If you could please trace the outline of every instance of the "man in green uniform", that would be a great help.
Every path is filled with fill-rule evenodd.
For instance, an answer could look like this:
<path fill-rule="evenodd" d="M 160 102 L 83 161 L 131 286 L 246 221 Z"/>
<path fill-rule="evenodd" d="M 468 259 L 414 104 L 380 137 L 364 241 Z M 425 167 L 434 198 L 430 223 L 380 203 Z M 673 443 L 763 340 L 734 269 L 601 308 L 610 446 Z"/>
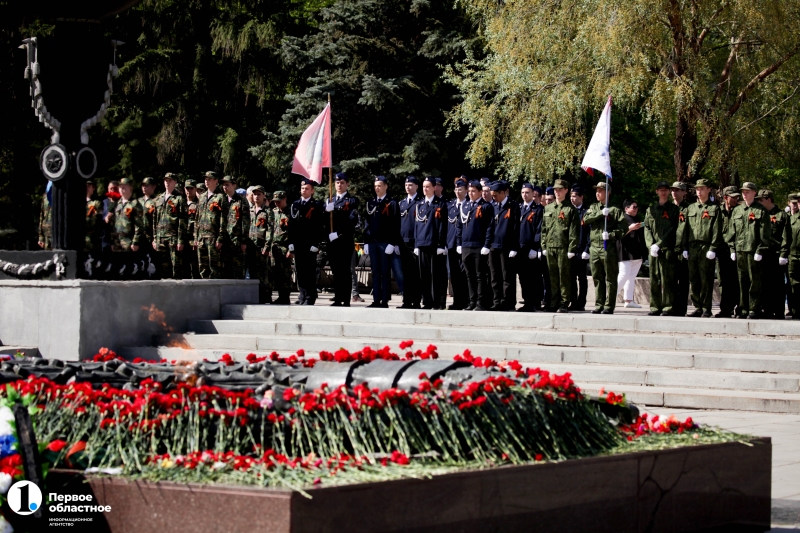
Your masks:
<path fill-rule="evenodd" d="M 746 182 L 741 186 L 741 194 L 744 201 L 734 209 L 725 239 L 728 243 L 731 250 L 731 259 L 737 262 L 740 293 L 739 312 L 736 318 L 747 318 L 754 319 L 762 316 L 760 309 L 763 268 L 761 261 L 768 251 L 771 238 L 769 216 L 761 204 L 755 201 L 757 189 L 754 183 Z"/>
<path fill-rule="evenodd" d="M 272 238 L 270 258 L 270 278 L 274 290 L 278 292 L 278 299 L 271 303 L 278 305 L 290 305 L 290 293 L 292 289 L 292 261 L 293 255 L 288 249 L 288 217 L 285 212 L 287 204 L 286 192 L 278 190 L 274 194 L 272 200 L 273 205 L 272 214 L 273 237 Z"/>
<path fill-rule="evenodd" d="M 38 245 L 41 249 L 48 250 L 52 250 L 52 211 L 47 192 L 43 195 L 41 204 L 38 231 Z M 48 188 L 52 186 L 50 181 L 48 183 Z"/>
<path fill-rule="evenodd" d="M 101 252 L 101 242 L 103 230 L 103 210 L 102 203 L 93 197 L 95 192 L 95 185 L 90 181 L 86 181 L 86 209 L 85 244 L 84 251 L 91 252 Z"/>
<path fill-rule="evenodd" d="M 251 279 L 259 279 L 259 304 L 269 304 L 272 300 L 272 287 L 270 277 L 270 257 L 272 245 L 274 219 L 272 212 L 266 202 L 266 190 L 260 185 L 255 185 L 252 190 L 254 205 L 249 230 L 249 240 L 252 248 L 251 252 L 250 269 Z"/>
<path fill-rule="evenodd" d="M 185 195 L 187 207 L 187 234 L 189 239 L 192 240 L 195 233 L 198 206 L 197 183 L 195 179 L 190 178 L 185 180 L 184 185 Z M 192 246 L 187 246 L 185 250 L 184 267 L 185 277 L 188 279 L 200 279 L 198 259 L 198 255 Z"/>
<path fill-rule="evenodd" d="M 225 176 L 222 180 L 223 189 L 226 195 L 225 201 L 228 205 L 226 229 L 221 255 L 223 267 L 223 277 L 227 279 L 245 279 L 245 257 L 247 245 L 247 237 L 250 225 L 250 210 L 249 205 L 245 197 L 240 195 L 236 192 L 236 179 L 232 176 Z"/>
<path fill-rule="evenodd" d="M 771 227 L 769 248 L 763 259 L 763 295 L 762 302 L 764 318 L 784 320 L 785 316 L 786 290 L 785 283 L 791 239 L 789 214 L 774 204 L 772 191 L 765 189 L 758 192 L 756 198 L 762 206 L 766 209 Z"/>
<path fill-rule="evenodd" d="M 599 182 L 594 187 L 598 202 L 591 205 L 584 216 L 584 224 L 590 227 L 590 266 L 595 289 L 596 298 L 593 313 L 613 314 L 615 308 L 618 285 L 619 261 L 617 244 L 627 231 L 627 226 L 622 211 L 614 206 L 606 207 L 607 195 L 610 195 L 610 186 L 603 182 Z"/>
<path fill-rule="evenodd" d="M 669 201 L 670 190 L 668 182 L 659 182 L 656 187 L 658 201 L 650 206 L 647 210 L 644 221 L 645 241 L 650 253 L 650 310 L 649 315 L 654 316 L 658 315 L 667 316 L 672 315 L 674 292 L 674 278 L 677 260 L 680 250 L 676 250 L 676 236 L 681 212 L 678 206 Z"/>
<path fill-rule="evenodd" d="M 580 223 L 577 211 L 567 198 L 569 183 L 564 180 L 557 179 L 553 187 L 556 201 L 546 206 L 544 211 L 541 235 L 542 254 L 546 257 L 551 283 L 551 307 L 562 313 L 568 312 L 568 306 L 570 299 L 570 259 L 575 256 L 578 246 L 578 227 Z"/>
<path fill-rule="evenodd" d="M 790 232 L 790 246 L 789 253 L 788 274 L 790 285 L 789 310 L 791 315 L 794 320 L 800 320 L 800 211 L 791 215 L 789 220 Z M 800 194 L 795 193 L 789 196 L 790 202 L 800 200 Z"/>
<path fill-rule="evenodd" d="M 210 171 L 205 173 L 204 181 L 207 191 L 198 197 L 197 216 L 194 239 L 194 245 L 197 249 L 200 275 L 203 279 L 222 279 L 222 269 L 220 254 L 225 237 L 228 214 L 228 202 L 223 193 L 217 191 L 218 179 L 216 172 Z"/>
<path fill-rule="evenodd" d="M 142 196 L 137 200 L 142 211 L 143 215 L 143 219 L 142 228 L 144 237 L 148 248 L 153 241 L 154 233 L 154 219 L 156 206 L 155 203 L 155 192 L 157 185 L 156 179 L 150 177 L 145 177 L 142 183 Z"/>
<path fill-rule="evenodd" d="M 129 178 L 123 178 L 119 184 L 120 199 L 116 203 L 112 218 L 111 248 L 112 252 L 121 252 L 138 251 L 143 239 L 143 214 L 138 202 L 132 198 L 133 192 L 133 181 Z"/>
<path fill-rule="evenodd" d="M 670 189 L 673 203 L 680 209 L 679 222 L 676 234 L 676 240 L 677 246 L 681 248 L 676 257 L 676 263 L 674 277 L 675 294 L 673 300 L 672 314 L 676 316 L 684 316 L 687 312 L 690 288 L 690 274 L 687 254 L 683 254 L 685 243 L 684 231 L 687 212 L 689 205 L 686 200 L 687 194 L 687 184 L 680 182 L 674 182 Z"/>
<path fill-rule="evenodd" d="M 739 293 L 738 276 L 735 261 L 731 259 L 731 250 L 725 238 L 729 229 L 732 212 L 738 204 L 741 197 L 736 186 L 727 186 L 722 191 L 722 203 L 720 211 L 722 218 L 722 232 L 723 238 L 717 256 L 719 268 L 720 310 L 714 317 L 721 318 L 731 318 L 739 302 Z"/>
<path fill-rule="evenodd" d="M 178 175 L 171 173 L 167 173 L 164 178 L 165 192 L 155 199 L 156 208 L 154 220 L 155 230 L 153 248 L 158 254 L 161 278 L 183 279 L 183 253 L 187 238 L 187 211 L 185 198 L 176 192 Z"/>
<path fill-rule="evenodd" d="M 692 204 L 686 209 L 683 230 L 684 257 L 688 261 L 692 303 L 696 310 L 687 316 L 696 317 L 711 317 L 713 286 L 717 253 L 722 240 L 722 230 L 723 220 L 720 207 L 710 202 L 711 183 L 703 178 L 696 181 L 697 202 Z"/>

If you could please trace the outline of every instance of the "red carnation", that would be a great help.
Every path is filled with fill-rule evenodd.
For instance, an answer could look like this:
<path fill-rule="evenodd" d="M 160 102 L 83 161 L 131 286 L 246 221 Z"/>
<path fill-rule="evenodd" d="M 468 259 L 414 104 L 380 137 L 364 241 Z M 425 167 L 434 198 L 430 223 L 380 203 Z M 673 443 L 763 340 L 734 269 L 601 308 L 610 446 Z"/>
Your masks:
<path fill-rule="evenodd" d="M 47 445 L 46 449 L 55 453 L 59 453 L 63 448 L 67 446 L 67 442 L 63 440 L 59 439 L 52 441 Z"/>
<path fill-rule="evenodd" d="M 412 346 L 413 346 L 414 342 L 413 340 L 407 340 L 400 343 L 399 348 L 402 350 L 404 350 Z"/>

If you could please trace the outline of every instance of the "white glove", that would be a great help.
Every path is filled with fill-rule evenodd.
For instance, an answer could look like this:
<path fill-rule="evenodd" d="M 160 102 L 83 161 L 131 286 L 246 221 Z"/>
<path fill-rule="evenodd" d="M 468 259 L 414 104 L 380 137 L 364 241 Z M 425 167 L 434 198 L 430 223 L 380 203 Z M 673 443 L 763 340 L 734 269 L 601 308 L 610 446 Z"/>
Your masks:
<path fill-rule="evenodd" d="M 708 251 L 706 255 L 707 259 L 711 260 L 715 260 L 716 256 L 716 253 L 712 251 Z"/>
<path fill-rule="evenodd" d="M 546 257 L 547 255 L 546 249 L 542 249 L 541 253 L 541 257 L 542 256 Z"/>
<path fill-rule="evenodd" d="M 329 234 L 329 239 L 332 243 L 334 241 L 338 238 L 338 234 L 337 232 L 333 232 Z"/>
<path fill-rule="evenodd" d="M 788 259 L 783 257 L 779 257 L 779 264 L 780 266 L 784 266 L 788 264 Z"/>
<path fill-rule="evenodd" d="M 458 246 L 457 245 L 456 250 L 458 254 L 462 254 L 462 246 Z"/>
<path fill-rule="evenodd" d="M 609 216 L 610 213 L 610 209 L 606 207 L 604 207 L 601 212 L 602 212 L 602 215 L 606 217 Z"/>
<path fill-rule="evenodd" d="M 688 259 L 688 251 L 684 250 L 682 254 L 682 255 L 684 259 Z"/>
<path fill-rule="evenodd" d="M 517 253 L 516 251 L 510 251 L 509 254 L 509 258 L 513 258 L 516 257 Z"/>
<path fill-rule="evenodd" d="M 530 250 L 528 255 L 528 259 L 532 259 L 530 260 L 536 259 L 538 258 L 538 254 L 536 250 Z"/>
<path fill-rule="evenodd" d="M 658 257 L 658 255 L 660 248 L 657 244 L 653 244 L 650 248 L 650 253 L 652 257 Z"/>
<path fill-rule="evenodd" d="M 610 237 L 609 238 L 609 233 L 606 231 L 605 230 L 602 234 L 602 238 L 604 241 L 608 241 Z"/>
<path fill-rule="evenodd" d="M 590 254 L 586 252 L 582 252 L 581 257 L 581 259 L 585 260 L 589 260 L 590 258 Z"/>
<path fill-rule="evenodd" d="M 320 250 L 316 247 L 311 245 L 310 250 L 312 253 L 316 253 Z"/>
<path fill-rule="evenodd" d="M 416 247 L 413 251 L 414 255 L 419 256 L 419 249 L 417 248 Z"/>
<path fill-rule="evenodd" d="M 761 261 L 763 257 L 757 253 L 755 253 L 754 256 L 754 260 L 757 262 Z"/>
<path fill-rule="evenodd" d="M 490 253 L 490 249 L 485 247 L 482 247 L 480 251 L 480 254 L 483 255 L 487 255 Z"/>
<path fill-rule="evenodd" d="M 370 245 L 366 244 L 364 246 L 364 254 L 369 255 L 369 246 Z M 388 247 L 387 245 L 387 249 L 388 251 Z M 389 246 L 391 246 L 390 244 Z"/>
<path fill-rule="evenodd" d="M 401 256 L 401 248 L 400 246 L 396 246 L 394 249 L 394 253 L 399 256 L 400 254 Z"/>
<path fill-rule="evenodd" d="M 568 258 L 571 259 L 575 257 L 575 253 L 572 252 L 568 252 L 567 255 Z"/>
<path fill-rule="evenodd" d="M 294 252 L 294 246 L 293 244 L 289 244 L 288 248 L 289 252 Z"/>
<path fill-rule="evenodd" d="M 385 254 L 390 255 L 394 252 L 394 246 L 388 243 L 385 249 Z"/>
<path fill-rule="evenodd" d="M 445 248 L 437 248 L 437 255 L 446 255 L 447 252 Z"/>
<path fill-rule="evenodd" d="M 325 208 L 326 212 L 330 212 L 334 210 L 335 205 L 333 201 L 329 200 L 326 203 Z"/>
<path fill-rule="evenodd" d="M 736 261 L 736 253 L 731 253 L 731 255 L 730 256 L 732 261 Z"/>

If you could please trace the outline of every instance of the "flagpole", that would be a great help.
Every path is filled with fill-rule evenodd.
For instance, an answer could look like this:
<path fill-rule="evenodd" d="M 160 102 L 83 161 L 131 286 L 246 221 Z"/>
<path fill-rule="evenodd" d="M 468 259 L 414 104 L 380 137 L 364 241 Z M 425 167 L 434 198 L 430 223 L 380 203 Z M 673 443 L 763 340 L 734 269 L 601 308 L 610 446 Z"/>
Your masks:
<path fill-rule="evenodd" d="M 329 166 L 329 201 L 333 201 L 333 191 L 332 168 L 333 163 L 332 158 L 332 154 L 331 153 L 331 166 Z M 333 210 L 330 213 L 330 233 L 334 232 L 333 217 Z M 330 107 L 331 100 L 329 92 L 328 95 L 328 104 Z M 332 108 L 331 110 L 331 119 L 332 117 Z M 330 141 L 332 146 L 332 138 Z"/>
<path fill-rule="evenodd" d="M 605 208 L 608 209 L 609 201 L 609 184 L 608 175 L 605 175 L 606 181 L 606 185 L 605 190 L 606 194 L 605 199 Z M 604 218 L 604 233 L 607 233 L 608 216 L 606 215 Z M 607 250 L 607 245 L 608 241 L 604 238 L 604 250 Z"/>

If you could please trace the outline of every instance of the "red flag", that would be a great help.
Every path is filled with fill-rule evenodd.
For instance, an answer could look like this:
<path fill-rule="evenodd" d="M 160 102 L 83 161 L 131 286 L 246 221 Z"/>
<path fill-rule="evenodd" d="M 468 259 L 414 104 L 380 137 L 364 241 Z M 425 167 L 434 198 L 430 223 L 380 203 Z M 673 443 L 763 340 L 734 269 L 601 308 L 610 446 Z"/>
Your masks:
<path fill-rule="evenodd" d="M 322 112 L 302 135 L 296 150 L 291 173 L 299 174 L 317 183 L 322 183 L 322 168 L 332 167 L 331 132 L 331 120 L 330 103 L 328 103 Z"/>

